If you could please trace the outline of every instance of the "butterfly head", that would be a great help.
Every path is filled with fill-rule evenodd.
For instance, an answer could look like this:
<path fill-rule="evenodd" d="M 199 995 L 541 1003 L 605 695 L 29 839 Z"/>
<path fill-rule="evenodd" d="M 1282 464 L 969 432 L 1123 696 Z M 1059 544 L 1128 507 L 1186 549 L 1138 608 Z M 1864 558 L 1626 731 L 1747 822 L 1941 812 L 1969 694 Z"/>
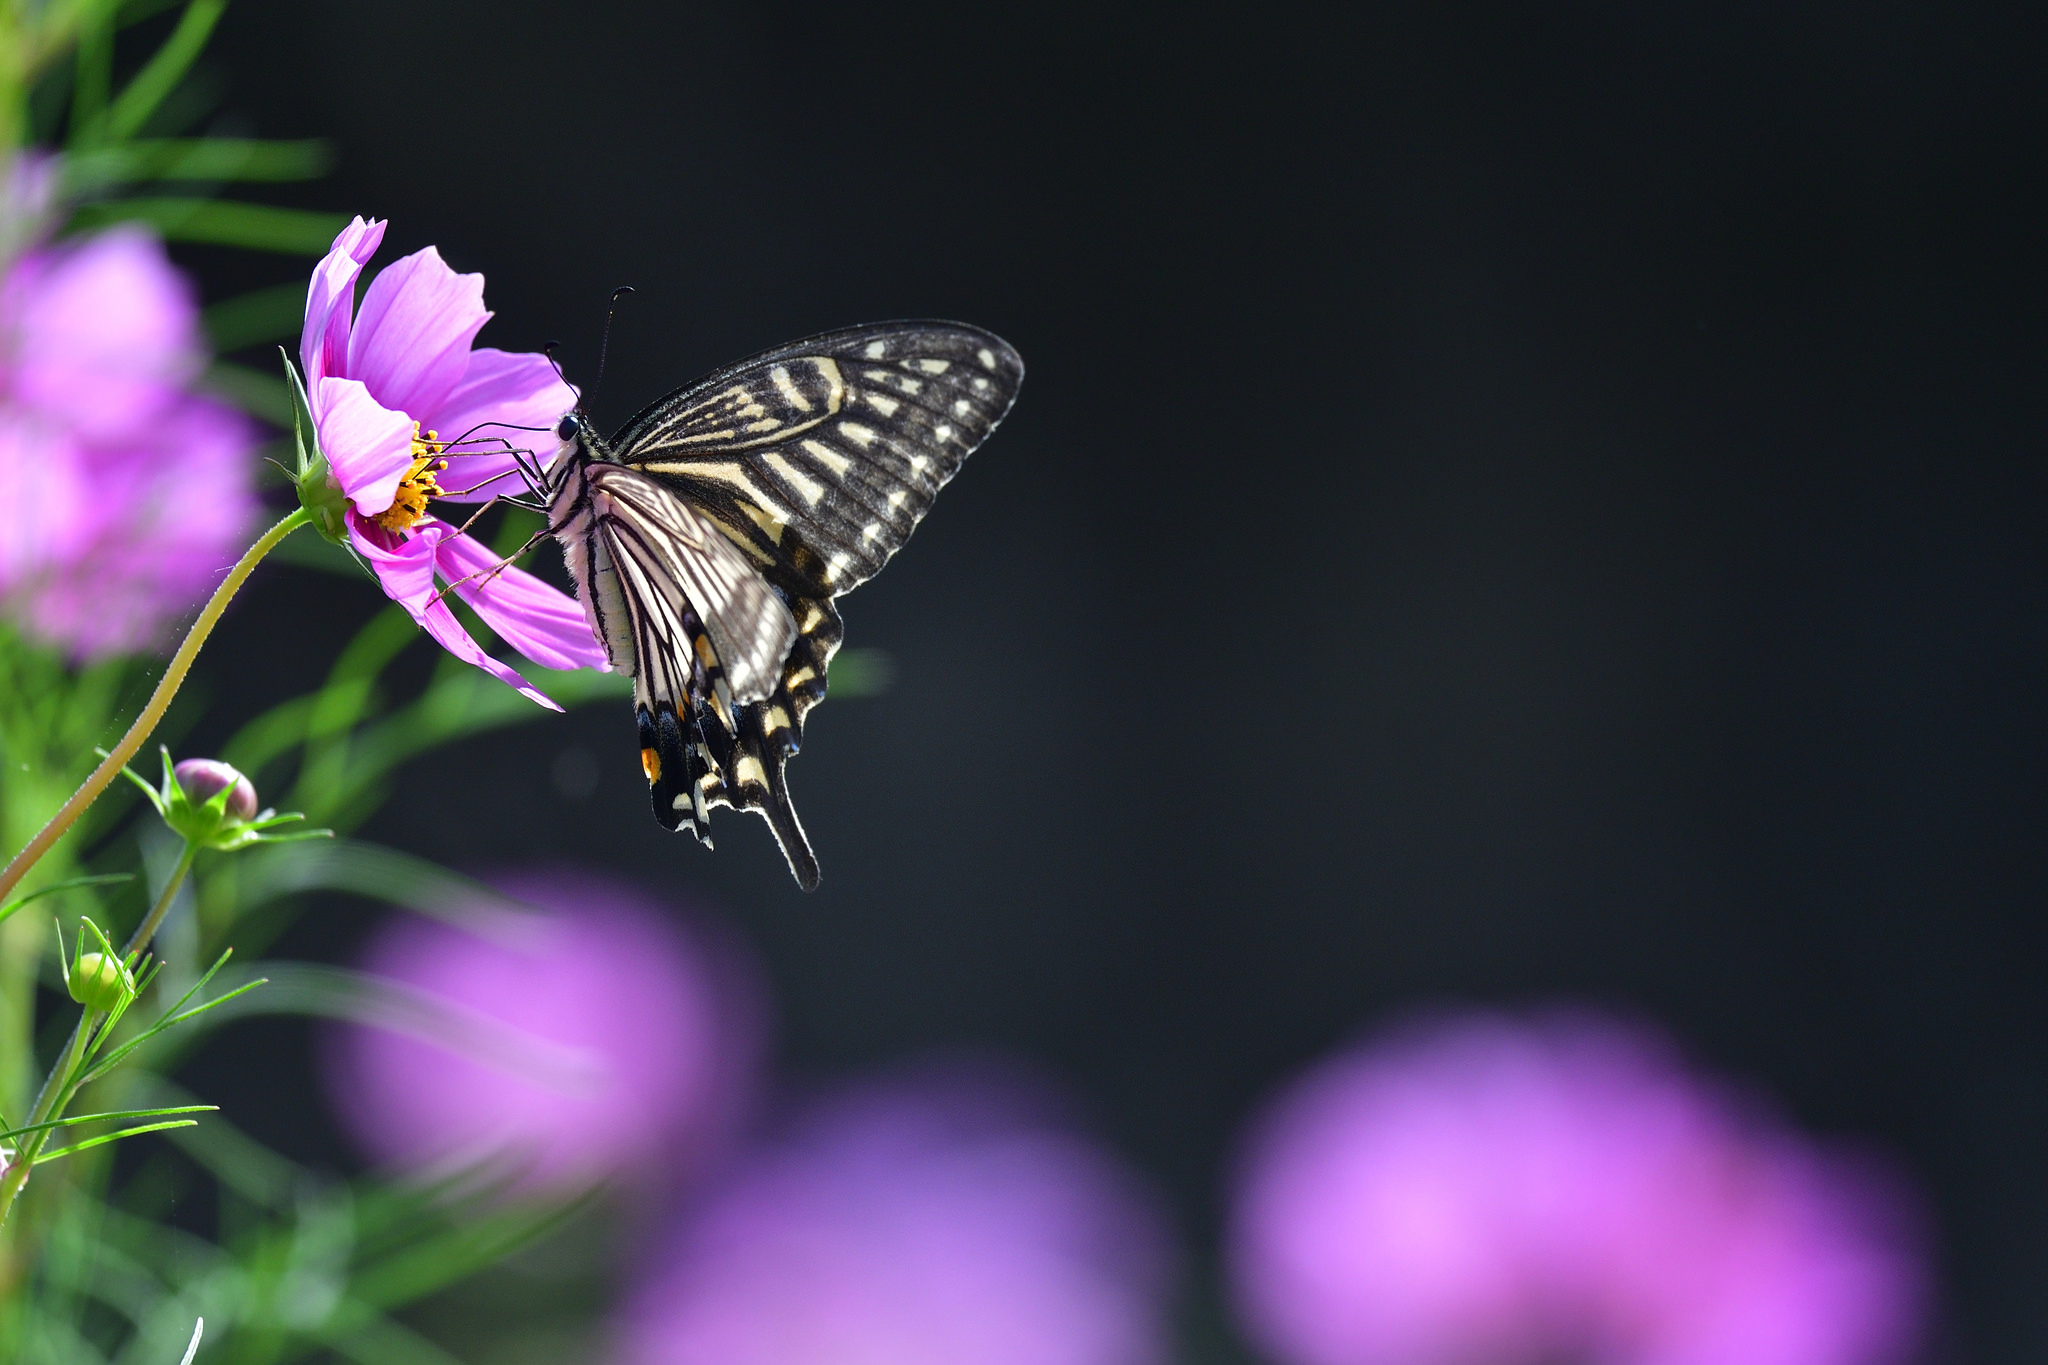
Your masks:
<path fill-rule="evenodd" d="M 558 464 L 578 455 L 603 460 L 610 460 L 609 448 L 591 424 L 587 415 L 579 407 L 563 414 L 552 429 L 560 445 L 556 458 Z"/>

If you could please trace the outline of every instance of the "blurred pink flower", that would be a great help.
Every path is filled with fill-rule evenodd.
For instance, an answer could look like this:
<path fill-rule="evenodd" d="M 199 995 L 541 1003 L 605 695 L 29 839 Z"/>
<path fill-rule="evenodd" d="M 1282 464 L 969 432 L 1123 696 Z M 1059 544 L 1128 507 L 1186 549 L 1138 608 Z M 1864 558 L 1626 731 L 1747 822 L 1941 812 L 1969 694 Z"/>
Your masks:
<path fill-rule="evenodd" d="M 338 486 L 349 501 L 348 537 L 387 591 L 441 646 L 547 707 L 555 704 L 473 641 L 441 596 L 437 576 L 511 646 L 543 668 L 610 667 L 577 601 L 517 567 L 493 571 L 499 556 L 426 512 L 430 500 L 478 501 L 522 489 L 504 441 L 518 434 L 506 425 L 550 429 L 574 397 L 543 355 L 471 347 L 487 319 L 481 274 L 457 275 L 431 246 L 390 264 L 369 285 L 359 310 L 354 307 L 355 281 L 382 241 L 386 223 L 358 218 L 341 233 L 312 274 L 299 353 L 318 439 Z"/>
<path fill-rule="evenodd" d="M 235 411 L 187 391 L 206 363 L 192 292 L 150 232 L 120 225 L 89 238 L 31 249 L 0 266 L 0 514 L 9 531 L 0 541 L 0 609 L 27 633 L 85 659 L 145 649 L 159 642 L 177 617 L 196 605 L 241 552 L 257 511 L 253 430 Z M 4 216 L 39 218 L 49 176 L 41 162 L 19 162 Z"/>
<path fill-rule="evenodd" d="M 939 1072 L 854 1089 L 813 1110 L 793 1134 L 747 1158 L 653 1259 L 621 1322 L 622 1357 L 633 1365 L 1152 1365 L 1166 1358 L 1167 1247 L 1152 1206 L 1126 1173 L 1101 1150 L 1043 1117 L 1015 1091 L 982 1072 Z"/>
<path fill-rule="evenodd" d="M 1823 1154 L 1684 1070 L 1661 1040 L 1596 1017 L 1559 1015 L 1528 1022 L 1486 1016 L 1437 1022 L 1328 1060 L 1289 1088 L 1257 1127 L 1235 1206 L 1231 1259 L 1237 1301 L 1252 1338 L 1284 1365 L 1526 1365 L 1565 1360 L 1601 1365 L 1871 1365 L 1903 1359 L 1919 1340 L 1926 1278 L 1898 1189 L 1870 1170 Z"/>
<path fill-rule="evenodd" d="M 681 928 L 678 920 L 629 889 L 582 872 L 552 872 L 508 878 L 500 889 L 543 913 L 525 916 L 484 902 L 468 909 L 473 929 L 408 915 L 395 916 L 373 937 L 363 968 L 430 1007 L 392 1012 L 384 1028 L 368 1022 L 333 1027 L 324 1038 L 323 1072 L 330 1105 L 362 1149 L 378 1160 L 419 1172 L 474 1162 L 509 1161 L 527 1185 L 563 1188 L 608 1178 L 639 1185 L 674 1184 L 689 1177 L 728 1143 L 750 1099 L 761 1050 L 764 1017 L 751 973 L 733 945 Z"/>

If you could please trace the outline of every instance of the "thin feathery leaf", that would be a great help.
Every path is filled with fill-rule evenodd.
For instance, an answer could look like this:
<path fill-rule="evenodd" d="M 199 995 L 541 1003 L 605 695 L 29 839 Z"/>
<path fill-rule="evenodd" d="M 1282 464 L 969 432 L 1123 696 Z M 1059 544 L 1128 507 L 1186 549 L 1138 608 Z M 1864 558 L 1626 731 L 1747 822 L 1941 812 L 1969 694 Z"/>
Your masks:
<path fill-rule="evenodd" d="M 172 34 L 125 88 L 109 110 L 103 126 L 107 140 L 116 141 L 134 136 L 184 77 L 203 49 L 226 6 L 226 0 L 192 0 Z"/>
<path fill-rule="evenodd" d="M 79 1085 L 89 1084 L 107 1074 L 136 1049 L 152 1041 L 170 1029 L 267 984 L 267 978 L 258 978 L 234 990 L 183 1012 L 161 1019 L 143 1033 L 123 1044 L 97 1061 L 79 1081 Z"/>
<path fill-rule="evenodd" d="M 599 1197 L 594 1191 L 546 1208 L 505 1210 L 414 1243 L 356 1273 L 351 1289 L 363 1302 L 385 1311 L 402 1307 L 504 1259 L 592 1205 Z"/>
<path fill-rule="evenodd" d="M 144 1125 L 107 1134 L 51 1151 L 42 1152 L 35 1157 L 33 1165 L 40 1166 L 67 1156 L 127 1138 L 153 1132 L 197 1126 L 195 1120 L 180 1120 Z"/>
<path fill-rule="evenodd" d="M 90 886 L 111 884 L 134 881 L 134 873 L 118 873 L 77 876 L 54 883 L 13 899 L 0 908 L 0 923 L 4 921 L 25 905 L 40 898 L 67 890 Z"/>
<path fill-rule="evenodd" d="M 292 398 L 286 383 L 267 372 L 229 362 L 216 360 L 208 366 L 200 382 L 204 389 L 274 426 L 289 427 L 292 420 Z M 297 287 L 296 292 L 303 295 L 304 287 Z"/>
<path fill-rule="evenodd" d="M 204 310 L 202 324 L 215 352 L 224 353 L 283 337 L 297 338 L 305 308 L 307 285 L 301 280 L 249 292 L 211 305 Z M 290 396 L 286 391 L 283 400 L 287 417 L 279 426 L 289 426 Z M 280 389 L 285 387 L 282 380 L 275 381 Z"/>
<path fill-rule="evenodd" d="M 66 190 L 74 197 L 88 195 L 111 186 L 146 181 L 258 182 L 277 183 L 313 179 L 325 174 L 332 164 L 331 145 L 319 140 L 283 141 L 212 137 L 141 139 L 79 150 L 66 158 L 62 168 Z"/>
<path fill-rule="evenodd" d="M 219 1105 L 186 1105 L 144 1109 L 117 1111 L 68 1116 L 30 1125 L 0 1131 L 0 1142 L 9 1141 L 29 1133 L 95 1121 L 123 1121 L 135 1119 L 161 1117 L 167 1115 L 218 1111 Z"/>
<path fill-rule="evenodd" d="M 73 214 L 72 225 L 83 228 L 101 227 L 119 221 L 142 221 L 154 227 L 168 240 L 237 247 L 298 255 L 319 254 L 348 220 L 338 214 L 214 199 L 166 197 L 126 199 L 82 206 Z"/>

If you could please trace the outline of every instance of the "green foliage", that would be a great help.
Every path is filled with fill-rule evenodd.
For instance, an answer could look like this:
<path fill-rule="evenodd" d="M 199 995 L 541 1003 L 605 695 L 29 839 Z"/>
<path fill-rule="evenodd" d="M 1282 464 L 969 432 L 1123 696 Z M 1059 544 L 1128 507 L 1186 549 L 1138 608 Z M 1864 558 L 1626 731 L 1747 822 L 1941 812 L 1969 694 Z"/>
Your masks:
<path fill-rule="evenodd" d="M 322 212 L 190 197 L 132 198 L 78 207 L 71 220 L 73 228 L 91 229 L 126 220 L 146 222 L 168 240 L 199 243 L 302 255 L 322 252 L 348 220 L 343 216 Z"/>
<path fill-rule="evenodd" d="M 355 840 L 270 846 L 276 816 L 224 821 L 225 792 L 196 803 L 180 792 L 166 751 L 161 785 L 132 778 L 184 850 L 146 886 L 129 887 L 138 842 L 166 837 L 154 819 L 119 828 L 136 803 L 102 800 L 23 893 L 0 905 L 0 1210 L 15 1201 L 0 1229 L 0 1361 L 25 1365 L 160 1365 L 196 1350 L 199 1364 L 348 1360 L 390 1365 L 452 1365 L 480 1330 L 524 1334 L 555 1313 L 548 1358 L 587 1359 L 603 1239 L 601 1211 L 587 1198 L 536 1202 L 474 1170 L 427 1187 L 334 1179 L 266 1148 L 175 1084 L 176 1069 L 230 1021 L 262 1014 L 373 1021 L 508 1064 L 502 1039 L 413 991 L 329 965 L 270 959 L 239 966 L 230 944 L 256 959 L 319 897 L 343 896 L 469 921 L 524 909 L 429 861 Z M 241 197 L 324 174 L 333 157 L 325 142 L 178 136 L 205 103 L 192 76 L 225 0 L 48 0 L 24 6 L 0 1 L 0 105 L 0 162 L 23 146 L 32 119 L 62 145 L 63 232 L 139 220 L 171 240 L 303 256 L 324 251 L 343 217 Z M 407 769 L 437 748 L 528 723 L 549 714 L 480 672 L 441 653 L 423 686 L 401 687 L 403 656 L 423 638 L 405 611 L 390 605 L 353 633 L 318 686 L 247 718 L 220 757 L 321 824 L 352 832 L 377 810 Z M 69 792 L 148 686 L 150 665 L 130 660 L 81 669 L 0 629 L 0 837 L 17 849 Z M 205 386 L 292 435 L 298 489 L 331 540 L 286 539 L 280 558 L 355 575 L 304 395 L 287 357 L 286 377 L 216 361 Z M 295 282 L 215 303 L 203 316 L 212 345 L 227 353 L 296 335 L 305 301 Z M 523 670 L 562 705 L 621 704 L 630 683 L 614 674 Z M 889 686 L 891 660 L 874 650 L 842 652 L 831 673 L 835 697 L 873 695 Z M 79 929 L 51 969 L 46 928 L 17 912 L 31 904 L 60 907 Z M 496 1307 L 428 1330 L 434 1304 L 457 1294 Z M 576 1249 L 543 1277 L 516 1279 L 552 1236 Z M 517 546 L 534 527 L 529 513 L 499 512 L 498 543 Z M 100 924 L 139 926 L 132 953 L 116 948 Z M 203 1237 L 171 1210 L 209 1209 Z M 480 640 L 491 636 L 462 603 L 450 603 Z M 243 852 L 194 866 L 200 848 Z M 39 1091 L 38 1028 L 49 1078 Z"/>

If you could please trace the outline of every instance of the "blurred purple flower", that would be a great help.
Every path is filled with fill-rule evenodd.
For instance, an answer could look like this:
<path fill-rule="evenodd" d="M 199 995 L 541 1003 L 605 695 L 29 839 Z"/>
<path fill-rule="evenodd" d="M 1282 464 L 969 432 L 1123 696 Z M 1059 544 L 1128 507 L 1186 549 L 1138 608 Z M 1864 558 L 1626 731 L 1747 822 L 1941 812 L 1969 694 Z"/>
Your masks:
<path fill-rule="evenodd" d="M 526 916 L 484 903 L 468 908 L 473 930 L 409 915 L 393 917 L 371 941 L 363 967 L 430 1008 L 394 1011 L 381 1022 L 337 1026 L 326 1034 L 322 1067 L 331 1106 L 364 1152 L 399 1167 L 423 1172 L 471 1162 L 509 1160 L 527 1185 L 563 1188 L 606 1178 L 642 1185 L 674 1184 L 689 1177 L 728 1142 L 750 1098 L 761 1049 L 763 1014 L 751 975 L 733 945 L 679 929 L 675 919 L 624 887 L 579 872 L 532 873 L 501 882 L 503 892 L 545 913 Z"/>
<path fill-rule="evenodd" d="M 206 362 L 192 292 L 153 236 L 138 226 L 119 226 L 82 240 L 35 248 L 0 264 L 0 517 L 0 609 L 27 633 L 86 659 L 148 648 L 208 591 L 243 548 L 255 514 L 253 431 L 236 412 L 187 390 Z M 0 226 L 0 241 L 32 237 L 44 212 L 50 176 L 46 162 L 18 161 Z"/>
<path fill-rule="evenodd" d="M 1106 1153 L 1060 1127 L 986 1073 L 937 1072 L 854 1089 L 815 1109 L 792 1135 L 748 1157 L 651 1262 L 622 1320 L 622 1358 L 636 1365 L 1150 1365 L 1166 1358 L 1167 1245 L 1150 1202 Z"/>
<path fill-rule="evenodd" d="M 1902 1359 L 1918 1341 L 1926 1284 L 1900 1191 L 1875 1172 L 1823 1154 L 1684 1070 L 1661 1040 L 1596 1017 L 1559 1015 L 1527 1023 L 1494 1016 L 1442 1021 L 1330 1059 L 1291 1087 L 1257 1127 L 1236 1204 L 1231 1256 L 1240 1313 L 1254 1339 L 1284 1365 L 1527 1365 L 1560 1360 L 1606 1365 L 1870 1365 Z"/>
<path fill-rule="evenodd" d="M 543 668 L 610 667 L 577 601 L 517 567 L 496 570 L 499 556 L 426 512 L 430 500 L 478 501 L 520 489 L 505 425 L 550 428 L 573 397 L 544 355 L 471 347 L 486 320 L 482 274 L 457 275 L 431 246 L 390 264 L 370 284 L 359 310 L 354 307 L 354 284 L 384 236 L 385 223 L 355 218 L 312 274 L 299 353 L 321 449 L 349 505 L 348 530 L 353 547 L 373 568 L 385 590 L 443 647 L 547 707 L 555 704 L 474 642 L 442 598 L 437 575 L 512 647 Z"/>

